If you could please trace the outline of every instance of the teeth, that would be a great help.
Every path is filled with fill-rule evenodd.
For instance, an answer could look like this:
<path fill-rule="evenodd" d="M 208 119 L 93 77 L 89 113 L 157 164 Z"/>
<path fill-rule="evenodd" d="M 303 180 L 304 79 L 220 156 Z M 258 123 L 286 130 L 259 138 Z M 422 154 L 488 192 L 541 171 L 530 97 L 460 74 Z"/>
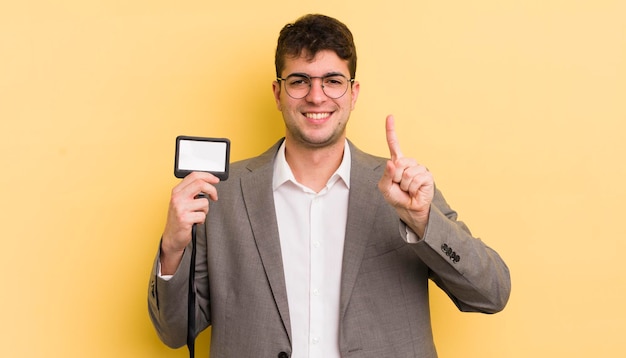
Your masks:
<path fill-rule="evenodd" d="M 306 117 L 312 119 L 321 119 L 326 118 L 331 115 L 329 114 L 331 113 L 305 113 Z"/>

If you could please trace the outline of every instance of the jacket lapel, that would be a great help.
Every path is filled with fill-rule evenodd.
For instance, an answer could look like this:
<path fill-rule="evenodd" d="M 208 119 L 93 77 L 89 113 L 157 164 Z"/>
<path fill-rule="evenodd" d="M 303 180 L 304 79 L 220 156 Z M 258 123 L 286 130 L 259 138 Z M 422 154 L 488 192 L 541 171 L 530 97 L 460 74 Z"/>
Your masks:
<path fill-rule="evenodd" d="M 342 268 L 342 274 L 340 300 L 340 322 L 344 317 L 360 268 L 363 256 L 375 217 L 376 210 L 374 197 L 378 192 L 377 184 L 380 176 L 375 170 L 381 166 L 381 161 L 362 152 L 349 141 L 352 157 L 348 211 Z"/>
<path fill-rule="evenodd" d="M 246 168 L 251 172 L 241 177 L 241 186 L 243 197 L 254 237 L 266 275 L 287 334 L 291 342 L 291 332 L 286 289 L 280 244 L 278 227 L 275 213 L 272 184 L 274 157 L 282 140 L 260 156 L 252 160 Z"/>

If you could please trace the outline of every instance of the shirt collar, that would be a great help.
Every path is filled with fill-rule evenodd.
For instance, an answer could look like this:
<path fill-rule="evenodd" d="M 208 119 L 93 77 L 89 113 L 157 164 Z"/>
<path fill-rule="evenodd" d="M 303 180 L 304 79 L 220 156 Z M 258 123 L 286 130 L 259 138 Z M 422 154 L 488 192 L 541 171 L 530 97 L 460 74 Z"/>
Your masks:
<path fill-rule="evenodd" d="M 300 186 L 302 186 L 296 180 L 286 160 L 285 153 L 285 140 L 280 146 L 274 162 L 273 181 L 273 190 L 275 190 L 286 182 L 290 181 Z M 345 140 L 343 157 L 339 167 L 327 182 L 327 187 L 332 186 L 337 180 L 342 179 L 348 189 L 350 186 L 351 154 L 347 139 Z"/>

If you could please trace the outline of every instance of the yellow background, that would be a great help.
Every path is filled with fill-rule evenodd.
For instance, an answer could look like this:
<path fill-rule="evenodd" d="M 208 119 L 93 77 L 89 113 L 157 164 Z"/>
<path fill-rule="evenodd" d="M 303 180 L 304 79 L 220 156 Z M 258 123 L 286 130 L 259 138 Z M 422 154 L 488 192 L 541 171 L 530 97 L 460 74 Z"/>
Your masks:
<path fill-rule="evenodd" d="M 625 209 L 626 195 L 626 4 L 619 0 L 335 1 L 162 1 L 63 1 L 25 0 L 0 3 L 0 287 L 0 357 L 186 357 L 186 349 L 170 350 L 157 340 L 146 309 L 147 278 L 163 225 L 171 187 L 178 181 L 173 176 L 174 137 L 179 134 L 230 137 L 233 161 L 261 152 L 283 134 L 282 120 L 272 99 L 273 51 L 280 27 L 307 12 L 321 12 L 343 20 L 355 34 L 359 57 L 357 75 L 362 92 L 347 133 L 363 150 L 386 156 L 384 116 L 394 113 L 403 151 L 429 166 L 446 197 L 475 234 L 497 249 L 511 267 L 513 290 L 508 307 L 498 315 L 461 314 L 439 290 L 433 290 L 434 335 L 441 357 L 626 357 Z M 209 339 L 206 331 L 199 339 L 198 356 L 207 356 Z"/>

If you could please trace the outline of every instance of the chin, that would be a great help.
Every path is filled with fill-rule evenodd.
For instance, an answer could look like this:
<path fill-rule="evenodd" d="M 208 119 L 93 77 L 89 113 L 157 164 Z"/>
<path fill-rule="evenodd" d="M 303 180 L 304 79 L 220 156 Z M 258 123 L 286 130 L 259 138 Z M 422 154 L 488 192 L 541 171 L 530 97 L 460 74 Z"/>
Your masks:
<path fill-rule="evenodd" d="M 322 148 L 334 145 L 341 141 L 344 138 L 341 136 L 329 136 L 331 137 L 316 138 L 306 137 L 302 138 L 302 142 L 310 147 L 315 148 Z"/>

